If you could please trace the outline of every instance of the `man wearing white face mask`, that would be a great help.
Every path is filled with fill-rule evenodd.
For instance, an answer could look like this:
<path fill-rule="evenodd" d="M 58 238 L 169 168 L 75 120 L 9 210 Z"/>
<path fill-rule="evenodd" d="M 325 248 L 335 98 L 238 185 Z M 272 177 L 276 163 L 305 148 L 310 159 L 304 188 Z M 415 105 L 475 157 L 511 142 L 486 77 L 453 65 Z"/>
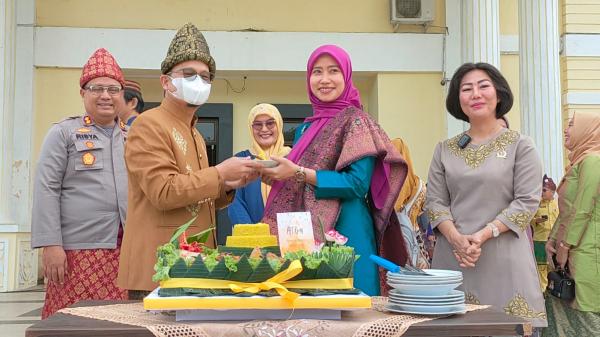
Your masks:
<path fill-rule="evenodd" d="M 119 267 L 118 284 L 121 288 L 129 289 L 129 299 L 139 299 L 158 286 L 152 279 L 156 255 L 156 248 L 168 241 L 177 227 L 196 217 L 189 231 L 196 233 L 215 224 L 215 209 L 224 207 L 232 201 L 234 190 L 249 183 L 258 177 L 261 166 L 248 158 L 230 158 L 213 167 L 209 167 L 203 138 L 195 128 L 195 111 L 208 100 L 216 66 L 204 37 L 193 24 L 188 23 L 177 32 L 162 63 L 160 82 L 166 94 L 159 107 L 146 111 L 136 119 L 136 126 L 129 131 L 125 154 L 129 180 L 129 208 Z M 207 245 L 214 246 L 214 241 L 210 238 Z"/>

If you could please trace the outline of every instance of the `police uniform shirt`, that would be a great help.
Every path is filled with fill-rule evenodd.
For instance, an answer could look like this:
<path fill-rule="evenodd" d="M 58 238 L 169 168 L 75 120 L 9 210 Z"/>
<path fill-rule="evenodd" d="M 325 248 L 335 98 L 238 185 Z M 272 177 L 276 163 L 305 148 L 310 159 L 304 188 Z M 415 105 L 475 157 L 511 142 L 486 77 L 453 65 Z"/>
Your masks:
<path fill-rule="evenodd" d="M 45 139 L 41 151 L 34 183 L 32 223 L 32 248 L 54 245 L 61 245 L 65 250 L 102 248 L 111 249 L 116 247 L 119 224 L 125 224 L 127 201 L 127 175 L 124 158 L 124 123 L 117 123 L 111 134 L 105 133 L 88 115 L 66 119 L 52 126 Z"/>

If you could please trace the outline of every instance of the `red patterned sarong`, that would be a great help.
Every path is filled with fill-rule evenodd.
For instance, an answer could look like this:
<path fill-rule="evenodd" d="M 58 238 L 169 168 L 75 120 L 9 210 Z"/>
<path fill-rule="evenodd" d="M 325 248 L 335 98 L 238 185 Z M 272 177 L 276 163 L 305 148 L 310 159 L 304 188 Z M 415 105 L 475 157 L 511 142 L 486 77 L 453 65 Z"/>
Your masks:
<path fill-rule="evenodd" d="M 117 287 L 116 282 L 118 270 L 120 248 L 110 249 L 66 250 L 66 255 L 68 266 L 68 274 L 63 285 L 58 284 L 53 282 L 49 282 L 46 291 L 45 303 L 42 312 L 42 319 L 49 317 L 57 311 L 70 305 L 82 300 L 127 300 L 127 292 Z"/>

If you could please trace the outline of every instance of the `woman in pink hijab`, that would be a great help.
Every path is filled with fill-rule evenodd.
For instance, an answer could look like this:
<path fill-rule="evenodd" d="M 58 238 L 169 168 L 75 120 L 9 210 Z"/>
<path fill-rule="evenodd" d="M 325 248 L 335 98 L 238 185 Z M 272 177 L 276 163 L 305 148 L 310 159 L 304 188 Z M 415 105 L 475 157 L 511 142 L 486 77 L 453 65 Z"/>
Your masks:
<path fill-rule="evenodd" d="M 263 170 L 263 176 L 274 181 L 265 209 L 263 221 L 270 224 L 272 233 L 277 233 L 276 214 L 283 212 L 307 211 L 311 213 L 315 240 L 323 242 L 321 223 L 325 233 L 333 229 L 348 239 L 347 245 L 354 247 L 360 257 L 355 266 L 355 274 L 361 276 L 354 279 L 354 286 L 371 296 L 380 295 L 380 279 L 377 267 L 369 261 L 369 254 L 379 254 L 401 265 L 405 265 L 407 254 L 393 206 L 407 174 L 407 165 L 382 129 L 362 108 L 359 92 L 353 85 L 350 56 L 342 48 L 332 45 L 325 45 L 316 49 L 310 56 L 307 66 L 307 83 L 308 95 L 313 108 L 313 115 L 297 128 L 295 144 L 287 158 L 271 157 L 280 164 L 275 168 Z"/>

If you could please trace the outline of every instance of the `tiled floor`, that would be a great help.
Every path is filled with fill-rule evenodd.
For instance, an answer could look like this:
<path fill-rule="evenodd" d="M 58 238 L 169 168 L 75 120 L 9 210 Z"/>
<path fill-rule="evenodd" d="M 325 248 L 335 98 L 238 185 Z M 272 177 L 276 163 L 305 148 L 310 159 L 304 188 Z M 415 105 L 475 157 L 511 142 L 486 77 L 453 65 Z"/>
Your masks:
<path fill-rule="evenodd" d="M 41 310 L 44 300 L 45 294 L 43 290 L 43 285 L 23 291 L 18 292 L 0 293 L 0 335 L 4 337 L 21 337 L 25 335 L 25 329 L 40 320 Z"/>

